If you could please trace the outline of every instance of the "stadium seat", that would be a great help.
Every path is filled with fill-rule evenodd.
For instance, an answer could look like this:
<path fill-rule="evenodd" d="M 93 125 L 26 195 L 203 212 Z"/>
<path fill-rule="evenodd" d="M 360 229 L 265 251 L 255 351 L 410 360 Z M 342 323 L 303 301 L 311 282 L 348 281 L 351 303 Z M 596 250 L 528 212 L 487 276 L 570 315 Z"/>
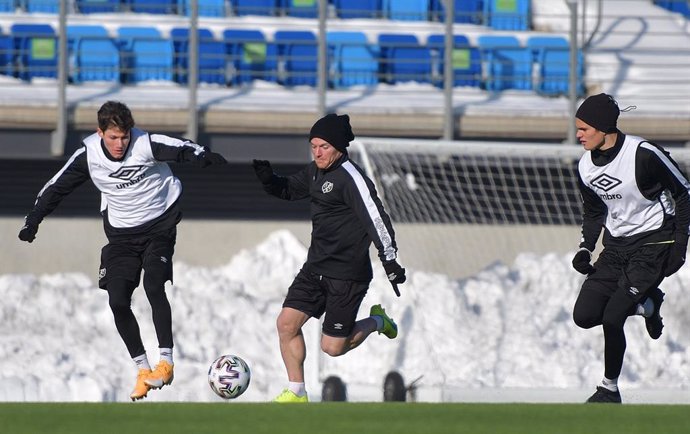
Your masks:
<path fill-rule="evenodd" d="M 454 0 L 454 23 L 460 23 L 483 24 L 483 0 Z M 441 22 L 445 21 L 445 2 L 442 0 L 432 0 L 431 4 L 432 18 Z"/>
<path fill-rule="evenodd" d="M 533 59 L 536 62 L 542 55 L 543 50 L 548 47 L 569 47 L 569 43 L 567 39 L 561 36 L 545 36 L 537 35 L 535 36 L 531 36 L 527 39 L 526 46 L 532 51 Z"/>
<path fill-rule="evenodd" d="M 118 38 L 118 44 L 121 50 L 127 51 L 131 51 L 131 48 L 135 39 L 147 38 L 150 39 L 159 39 L 162 37 L 160 31 L 154 27 L 144 26 L 123 26 L 118 28 L 117 32 Z"/>
<path fill-rule="evenodd" d="M 14 59 L 13 50 L 13 38 L 9 35 L 0 34 L 0 74 L 7 76 L 12 76 L 14 72 L 13 63 L 13 57 Z"/>
<path fill-rule="evenodd" d="M 175 11 L 175 6 L 176 0 L 128 0 L 130 4 L 130 8 L 132 12 L 140 13 L 159 14 L 173 14 Z"/>
<path fill-rule="evenodd" d="M 105 81 L 118 83 L 120 80 L 120 53 L 114 41 L 108 38 L 90 37 L 86 36 L 79 39 L 74 47 L 76 52 L 76 71 L 72 76 L 74 83 L 79 83 L 89 81 Z"/>
<path fill-rule="evenodd" d="M 172 41 L 163 38 L 158 30 L 153 27 L 131 27 L 125 26 L 118 29 L 118 42 L 123 57 L 122 64 L 125 69 L 124 74 L 125 82 L 134 83 L 149 80 L 160 80 L 173 81 L 173 71 L 174 49 Z"/>
<path fill-rule="evenodd" d="M 568 40 L 560 36 L 533 36 L 528 38 L 527 43 L 527 47 L 531 50 L 538 72 L 537 81 L 535 85 L 535 90 L 539 93 L 552 96 L 568 93 L 569 85 L 570 63 L 570 49 Z M 584 93 L 584 58 L 582 52 L 578 49 L 578 65 L 576 71 L 578 78 L 578 87 L 577 91 L 579 95 Z"/>
<path fill-rule="evenodd" d="M 382 17 L 382 8 L 381 4 L 382 0 L 333 0 L 333 4 L 335 9 L 336 15 L 340 18 L 344 19 L 363 18 L 371 18 L 373 19 Z"/>
<path fill-rule="evenodd" d="M 209 29 L 197 28 L 199 49 L 198 54 L 198 82 L 225 84 L 226 60 L 226 48 L 223 42 L 215 40 L 212 33 Z M 170 34 L 172 39 L 175 53 L 175 81 L 182 83 L 187 83 L 189 65 L 188 61 L 189 57 L 189 28 L 185 27 L 172 29 Z"/>
<path fill-rule="evenodd" d="M 267 58 L 267 45 L 264 34 L 258 30 L 227 29 L 223 32 L 223 36 L 226 47 L 226 51 L 228 58 L 229 74 L 228 81 L 230 85 L 240 85 L 244 83 L 248 83 L 256 79 L 263 79 L 275 81 L 275 76 L 270 78 L 266 68 Z"/>
<path fill-rule="evenodd" d="M 365 34 L 361 32 L 328 32 L 326 37 L 329 50 L 330 65 L 329 72 L 331 86 L 335 88 L 344 88 L 356 85 L 365 85 L 370 86 L 378 84 L 378 50 L 368 42 Z"/>
<path fill-rule="evenodd" d="M 477 39 L 480 50 L 486 65 L 486 90 L 499 91 L 507 89 L 513 89 L 532 90 L 532 54 L 530 49 L 526 47 L 521 47 L 517 38 L 513 36 L 481 35 Z"/>
<path fill-rule="evenodd" d="M 80 79 L 78 76 L 78 58 L 80 54 L 78 50 L 80 39 L 87 37 L 104 39 L 108 39 L 108 32 L 103 26 L 97 25 L 67 25 L 67 46 L 68 58 L 69 76 L 72 81 L 79 83 Z"/>
<path fill-rule="evenodd" d="M 225 0 L 198 0 L 197 9 L 198 15 L 204 17 L 226 17 L 226 4 Z M 178 11 L 183 15 L 189 16 L 191 8 L 191 0 L 178 0 Z"/>
<path fill-rule="evenodd" d="M 383 0 L 383 10 L 385 15 L 391 20 L 410 21 L 427 21 L 429 18 L 429 0 Z"/>
<path fill-rule="evenodd" d="M 455 34 L 454 37 L 452 54 L 451 58 L 453 67 L 453 86 L 466 86 L 477 87 L 481 86 L 482 70 L 481 56 L 478 48 L 470 46 L 468 38 L 464 35 Z M 441 34 L 436 34 L 428 36 L 427 45 L 431 50 L 434 67 L 433 76 L 439 78 L 434 82 L 439 86 L 444 86 L 444 78 L 445 64 L 444 60 L 445 46 L 445 35 Z"/>
<path fill-rule="evenodd" d="M 484 4 L 484 14 L 487 18 L 487 22 L 490 27 L 501 30 L 528 30 L 530 26 L 531 3 L 530 0 L 486 0 Z"/>
<path fill-rule="evenodd" d="M 378 42 L 380 49 L 381 73 L 385 81 L 392 84 L 406 81 L 431 82 L 431 54 L 429 48 L 420 45 L 416 36 L 412 34 L 391 34 L 383 33 L 378 35 Z"/>
<path fill-rule="evenodd" d="M 318 17 L 318 0 L 279 0 L 280 6 L 286 12 L 284 13 L 288 16 L 306 18 L 314 18 Z"/>
<path fill-rule="evenodd" d="M 0 13 L 13 13 L 16 11 L 16 7 L 15 0 L 0 0 Z"/>
<path fill-rule="evenodd" d="M 29 13 L 44 13 L 55 14 L 59 13 L 60 4 L 60 0 L 22 0 L 23 8 Z"/>
<path fill-rule="evenodd" d="M 315 86 L 317 79 L 317 65 L 318 61 L 317 44 L 316 36 L 311 31 L 284 31 L 277 31 L 274 36 L 274 45 L 278 61 L 277 70 L 279 73 L 278 78 L 278 82 L 287 86 L 304 85 Z"/>
<path fill-rule="evenodd" d="M 277 15 L 277 1 L 281 0 L 236 0 L 234 2 L 236 15 L 242 16 L 245 15 L 259 15 L 272 16 Z"/>
<path fill-rule="evenodd" d="M 16 54 L 17 64 L 17 68 L 16 72 L 18 77 L 24 80 L 30 80 L 35 77 L 44 77 L 57 78 L 57 48 L 55 32 L 51 26 L 47 24 L 15 24 L 11 26 L 11 34 L 14 40 L 14 49 Z"/>
<path fill-rule="evenodd" d="M 86 14 L 95 13 L 109 13 L 120 12 L 122 9 L 121 2 L 118 0 L 75 0 L 75 4 L 76 10 L 80 13 Z"/>
<path fill-rule="evenodd" d="M 662 7 L 670 11 L 679 13 L 683 14 L 686 18 L 690 18 L 690 2 L 683 0 L 654 0 L 654 4 L 658 6 Z"/>

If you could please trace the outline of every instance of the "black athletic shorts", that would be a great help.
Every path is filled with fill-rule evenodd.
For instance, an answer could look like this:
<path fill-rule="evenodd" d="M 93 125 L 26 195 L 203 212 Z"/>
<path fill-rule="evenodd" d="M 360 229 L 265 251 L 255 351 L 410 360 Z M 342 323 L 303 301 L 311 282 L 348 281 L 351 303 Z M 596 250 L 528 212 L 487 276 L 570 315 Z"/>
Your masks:
<path fill-rule="evenodd" d="M 348 337 L 352 332 L 360 306 L 368 290 L 369 282 L 341 280 L 329 278 L 301 269 L 288 290 L 283 306 L 295 309 L 315 318 L 319 318 L 325 313 L 322 329 L 323 334 L 335 337 Z"/>
<path fill-rule="evenodd" d="M 119 278 L 134 282 L 135 286 L 139 284 L 142 269 L 158 276 L 165 282 L 169 280 L 172 282 L 173 272 L 172 260 L 176 241 L 176 227 L 171 229 L 147 235 L 127 237 L 121 240 L 112 241 L 103 247 L 101 254 L 101 263 L 99 271 L 99 287 L 105 290 L 108 281 L 115 278 Z"/>

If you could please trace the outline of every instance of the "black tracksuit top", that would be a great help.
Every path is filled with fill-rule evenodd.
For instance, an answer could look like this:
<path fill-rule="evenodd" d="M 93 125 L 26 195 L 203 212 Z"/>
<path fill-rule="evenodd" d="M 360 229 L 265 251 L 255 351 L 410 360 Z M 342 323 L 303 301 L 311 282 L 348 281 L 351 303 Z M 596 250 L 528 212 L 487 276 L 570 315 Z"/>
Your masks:
<path fill-rule="evenodd" d="M 373 241 L 383 262 L 397 259 L 397 249 L 394 232 L 390 219 L 377 195 L 373 182 L 365 175 L 362 169 L 353 162 L 345 154 L 326 170 L 320 170 L 313 161 L 296 173 L 286 177 L 274 175 L 271 184 L 264 184 L 264 189 L 270 194 L 286 200 L 299 200 L 309 197 L 311 201 L 310 211 L 312 223 L 311 243 L 304 270 L 335 279 L 361 281 L 370 281 L 372 277 L 372 269 L 369 254 L 369 247 Z"/>

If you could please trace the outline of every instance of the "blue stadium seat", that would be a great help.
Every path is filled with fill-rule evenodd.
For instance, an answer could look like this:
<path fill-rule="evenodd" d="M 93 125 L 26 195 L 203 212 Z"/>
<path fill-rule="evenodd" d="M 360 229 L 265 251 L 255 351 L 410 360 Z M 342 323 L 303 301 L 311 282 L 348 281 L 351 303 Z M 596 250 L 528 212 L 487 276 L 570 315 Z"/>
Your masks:
<path fill-rule="evenodd" d="M 371 18 L 373 19 L 382 17 L 382 0 L 333 0 L 333 4 L 335 8 L 337 17 L 345 19 L 364 18 Z"/>
<path fill-rule="evenodd" d="M 428 47 L 421 46 L 416 36 L 412 34 L 391 34 L 383 33 L 378 35 L 378 43 L 380 48 L 381 72 L 385 81 L 392 84 L 406 81 L 431 82 L 431 53 Z"/>
<path fill-rule="evenodd" d="M 225 0 L 198 0 L 197 9 L 198 15 L 204 17 L 226 17 L 226 9 Z M 191 0 L 178 0 L 178 11 L 182 14 L 188 16 L 190 15 L 191 5 Z"/>
<path fill-rule="evenodd" d="M 143 38 L 148 39 L 159 39 L 162 37 L 160 31 L 153 27 L 143 26 L 123 26 L 118 28 L 117 32 L 118 36 L 118 44 L 121 50 L 127 52 L 131 51 L 134 40 Z"/>
<path fill-rule="evenodd" d="M 464 35 L 454 34 L 453 47 L 451 60 L 453 65 L 453 86 L 466 86 L 477 87 L 481 86 L 482 70 L 481 56 L 478 48 L 470 45 L 468 38 Z M 427 41 L 427 46 L 432 50 L 432 59 L 439 59 L 433 63 L 439 68 L 432 75 L 440 77 L 436 84 L 442 87 L 444 83 L 443 76 L 445 65 L 444 59 L 445 43 L 445 36 L 442 34 L 430 35 Z"/>
<path fill-rule="evenodd" d="M 72 76 L 74 83 L 79 83 L 89 81 L 107 81 L 116 83 L 120 81 L 120 53 L 114 41 L 108 38 L 86 36 L 79 39 L 74 47 L 76 52 L 76 71 Z"/>
<path fill-rule="evenodd" d="M 125 26 L 118 29 L 118 38 L 121 52 L 123 57 L 122 64 L 125 69 L 124 76 L 126 82 L 133 83 L 150 80 L 156 80 L 173 81 L 173 71 L 174 51 L 173 42 L 163 38 L 158 30 L 153 27 L 131 27 Z"/>
<path fill-rule="evenodd" d="M 527 30 L 530 28 L 531 16 L 531 4 L 530 0 L 486 0 L 484 4 L 484 14 L 487 18 L 488 25 L 494 29 L 505 30 Z"/>
<path fill-rule="evenodd" d="M 329 49 L 330 67 L 330 85 L 335 88 L 344 88 L 356 85 L 363 85 L 372 86 L 378 84 L 378 51 L 376 47 L 369 44 L 366 35 L 361 32 L 328 32 L 326 38 Z"/>
<path fill-rule="evenodd" d="M 234 2 L 236 14 L 241 16 L 246 15 L 259 15 L 272 16 L 277 15 L 277 1 L 281 0 L 236 0 Z"/>
<path fill-rule="evenodd" d="M 552 96 L 555 95 L 568 94 L 569 86 L 570 60 L 570 49 L 568 41 L 564 38 L 559 36 L 533 36 L 527 39 L 527 46 L 531 51 L 538 68 L 538 76 L 535 90 L 539 93 Z M 579 49 L 577 54 L 578 64 L 576 70 L 578 77 L 578 85 L 577 91 L 579 95 L 584 93 L 584 58 L 582 53 Z"/>
<path fill-rule="evenodd" d="M 280 5 L 284 10 L 286 15 L 289 16 L 307 18 L 314 18 L 318 17 L 318 0 L 280 0 Z"/>
<path fill-rule="evenodd" d="M 429 0 L 383 0 L 383 9 L 385 14 L 388 18 L 393 20 L 416 21 L 427 21 L 429 18 L 430 7 Z"/>
<path fill-rule="evenodd" d="M 480 51 L 486 64 L 486 90 L 498 91 L 510 89 L 532 90 L 532 64 L 533 60 L 531 50 L 526 47 L 521 47 L 517 38 L 513 36 L 482 35 L 477 38 Z"/>
<path fill-rule="evenodd" d="M 16 4 L 15 0 L 0 0 L 0 13 L 14 13 L 16 10 Z"/>
<path fill-rule="evenodd" d="M 23 0 L 23 6 L 27 13 L 46 13 L 55 14 L 59 13 L 60 4 L 60 0 Z"/>
<path fill-rule="evenodd" d="M 227 29 L 223 33 L 224 40 L 226 45 L 226 52 L 228 56 L 229 72 L 228 82 L 232 85 L 240 85 L 244 83 L 248 83 L 256 79 L 263 79 L 270 80 L 269 74 L 266 69 L 267 59 L 267 44 L 264 34 L 258 30 Z"/>
<path fill-rule="evenodd" d="M 82 38 L 89 37 L 101 39 L 108 39 L 108 32 L 103 26 L 97 25 L 67 25 L 67 48 L 68 56 L 69 76 L 72 81 L 77 82 L 81 80 L 78 76 L 78 61 L 79 53 L 78 49 L 79 43 Z"/>
<path fill-rule="evenodd" d="M 76 8 L 79 13 L 87 14 L 94 13 L 107 13 L 120 12 L 122 9 L 121 2 L 118 0 L 75 0 L 75 4 Z"/>
<path fill-rule="evenodd" d="M 562 47 L 569 48 L 569 43 L 567 39 L 561 36 L 545 36 L 537 35 L 535 36 L 531 36 L 527 39 L 526 46 L 532 51 L 533 59 L 536 62 L 542 55 L 543 50 L 548 47 Z"/>
<path fill-rule="evenodd" d="M 169 81 L 173 81 L 173 63 L 174 51 L 172 41 L 163 39 L 156 40 L 142 39 L 135 39 L 132 48 L 133 57 L 132 62 L 132 71 L 129 77 L 129 82 L 139 82 L 151 80 Z"/>
<path fill-rule="evenodd" d="M 278 61 L 277 71 L 284 71 L 284 74 L 279 74 L 278 78 L 278 82 L 287 86 L 304 85 L 315 86 L 317 79 L 317 65 L 318 57 L 316 36 L 311 31 L 277 31 L 274 36 L 274 44 Z"/>
<path fill-rule="evenodd" d="M 197 29 L 199 49 L 198 56 L 198 82 L 225 84 L 226 60 L 226 49 L 224 43 L 214 39 L 212 32 L 208 29 L 202 28 Z M 189 28 L 186 27 L 182 28 L 175 28 L 171 30 L 171 36 L 173 43 L 175 54 L 175 68 L 177 72 L 175 75 L 175 81 L 182 83 L 187 83 L 189 65 L 188 61 L 189 53 Z"/>
<path fill-rule="evenodd" d="M 484 20 L 483 17 L 483 0 L 454 0 L 454 23 L 461 23 L 482 24 Z M 442 0 L 432 0 L 431 7 L 433 17 L 437 20 L 442 22 L 445 21 L 445 2 Z"/>
<path fill-rule="evenodd" d="M 175 6 L 176 0 L 127 0 L 129 1 L 132 12 L 140 13 L 159 14 L 173 14 L 175 11 Z"/>
<path fill-rule="evenodd" d="M 13 38 L 9 35 L 0 34 L 0 74 L 8 76 L 12 76 L 14 72 L 13 64 L 14 56 L 14 49 Z"/>
<path fill-rule="evenodd" d="M 16 54 L 17 64 L 17 69 L 16 73 L 19 79 L 30 80 L 35 77 L 44 77 L 57 78 L 57 46 L 55 33 L 52 27 L 47 24 L 13 24 L 10 32 L 14 40 L 14 49 Z"/>
<path fill-rule="evenodd" d="M 670 11 L 679 13 L 683 14 L 686 18 L 690 18 L 690 2 L 686 0 L 654 0 L 654 4 L 658 6 L 662 7 Z"/>

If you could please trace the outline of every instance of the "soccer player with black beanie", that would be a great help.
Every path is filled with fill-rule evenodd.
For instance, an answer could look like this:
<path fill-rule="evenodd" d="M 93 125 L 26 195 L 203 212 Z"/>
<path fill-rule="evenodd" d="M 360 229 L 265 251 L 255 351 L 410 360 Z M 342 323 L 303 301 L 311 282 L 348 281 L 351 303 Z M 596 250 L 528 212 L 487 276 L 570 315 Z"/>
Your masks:
<path fill-rule="evenodd" d="M 689 182 L 669 153 L 659 146 L 642 138 L 622 133 L 616 125 L 621 110 L 612 96 L 602 93 L 586 98 L 576 113 L 577 138 L 586 150 L 578 165 L 578 182 L 583 203 L 582 235 L 579 249 L 572 262 L 574 268 L 586 276 L 573 310 L 574 323 L 586 329 L 601 325 L 604 333 L 604 378 L 587 402 L 622 403 L 617 381 L 622 369 L 626 343 L 624 324 L 630 315 L 644 316 L 648 333 L 653 340 L 661 336 L 663 325 L 660 310 L 665 295 L 658 287 L 664 278 L 678 271 L 685 261 L 690 223 Z M 603 228 L 603 248 L 596 262 L 591 264 L 592 253 Z"/>
<path fill-rule="evenodd" d="M 311 317 L 318 318 L 325 314 L 322 328 L 321 349 L 330 356 L 340 356 L 357 347 L 372 333 L 376 331 L 392 340 L 398 335 L 398 327 L 379 304 L 370 307 L 369 317 L 356 321 L 357 314 L 373 276 L 368 247 L 373 243 L 391 284 L 398 295 L 397 285 L 406 281 L 405 270 L 397 261 L 397 249 L 393 227 L 372 182 L 349 157 L 347 148 L 354 137 L 348 115 L 330 114 L 316 121 L 311 129 L 309 137 L 313 160 L 297 173 L 285 177 L 275 174 L 269 162 L 264 160 L 253 160 L 253 167 L 266 192 L 285 200 L 309 199 L 311 203 L 312 234 L 307 260 L 289 288 L 277 321 L 280 349 L 289 380 L 288 387 L 273 401 L 284 403 L 307 403 L 308 399 L 304 379 L 304 365 L 306 350 L 302 327 Z"/>
<path fill-rule="evenodd" d="M 102 105 L 97 114 L 98 126 L 97 131 L 83 140 L 82 145 L 41 190 L 19 233 L 19 239 L 30 243 L 34 241 L 40 224 L 45 217 L 55 210 L 62 200 L 84 182 L 90 180 L 101 193 L 101 212 L 103 216 L 104 230 L 109 243 L 102 248 L 99 275 L 99 287 L 106 290 L 117 330 L 138 370 L 136 384 L 129 398 L 136 400 L 146 397 L 149 390 L 159 388 L 173 381 L 173 341 L 171 308 L 165 293 L 165 282 L 173 280 L 173 256 L 176 239 L 176 227 L 182 217 L 178 202 L 182 189 L 181 181 L 174 176 L 167 162 L 187 163 L 202 167 L 227 164 L 224 157 L 190 141 L 147 132 L 134 127 L 135 123 L 129 108 L 121 102 L 109 101 Z M 154 370 L 151 369 L 141 337 L 138 323 L 131 309 L 132 295 L 144 270 L 143 285 L 150 305 L 160 350 L 160 359 Z"/>

